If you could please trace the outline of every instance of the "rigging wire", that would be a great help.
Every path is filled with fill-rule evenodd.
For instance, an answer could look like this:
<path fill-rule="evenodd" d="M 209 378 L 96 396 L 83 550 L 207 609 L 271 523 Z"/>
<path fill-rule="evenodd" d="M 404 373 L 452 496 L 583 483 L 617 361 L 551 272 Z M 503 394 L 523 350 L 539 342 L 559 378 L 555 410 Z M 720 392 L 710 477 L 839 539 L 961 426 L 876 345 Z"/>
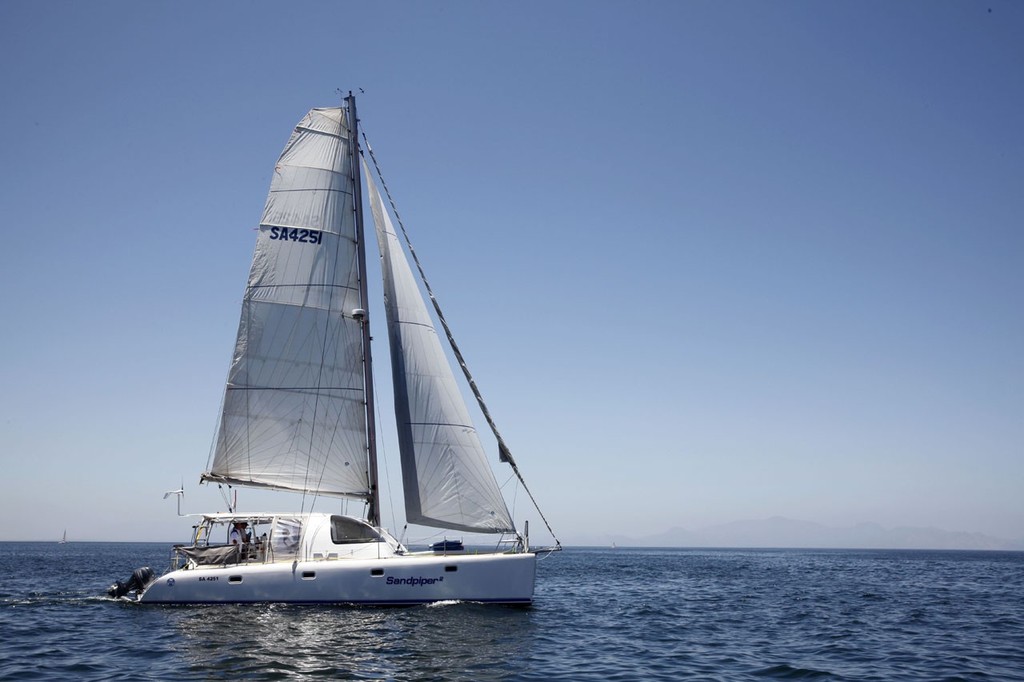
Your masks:
<path fill-rule="evenodd" d="M 218 484 L 218 490 L 225 504 L 228 509 L 229 513 L 234 513 L 234 509 L 231 500 L 231 494 L 232 486 L 229 484 L 227 484 L 227 490 L 225 493 L 224 485 L 219 483 Z"/>
<path fill-rule="evenodd" d="M 379 454 L 378 461 L 383 461 L 385 480 L 387 482 L 388 496 L 388 505 L 393 523 L 397 520 L 397 516 L 395 512 L 393 498 L 393 490 L 388 465 L 388 457 L 386 449 L 386 444 L 378 441 Z M 378 423 L 383 423 L 383 418 L 379 404 L 375 399 L 374 404 L 377 413 Z M 377 387 L 376 376 L 374 378 L 374 386 Z M 377 520 L 381 527 L 383 527 L 381 520 Z M 377 372 L 375 366 L 371 371 Z M 378 481 L 378 491 L 381 485 Z"/>
<path fill-rule="evenodd" d="M 500 433 L 469 370 L 468 366 L 455 340 L 438 302 L 426 277 L 425 272 L 414 249 L 394 200 L 387 185 L 376 157 L 366 135 L 365 127 L 360 130 L 366 148 L 402 233 L 406 245 L 415 264 L 438 319 L 444 329 L 447 339 L 486 421 L 490 427 L 497 441 L 500 461 L 508 463 L 516 475 L 558 547 L 561 545 L 550 524 L 545 517 L 532 493 L 529 489 L 510 451 Z"/>

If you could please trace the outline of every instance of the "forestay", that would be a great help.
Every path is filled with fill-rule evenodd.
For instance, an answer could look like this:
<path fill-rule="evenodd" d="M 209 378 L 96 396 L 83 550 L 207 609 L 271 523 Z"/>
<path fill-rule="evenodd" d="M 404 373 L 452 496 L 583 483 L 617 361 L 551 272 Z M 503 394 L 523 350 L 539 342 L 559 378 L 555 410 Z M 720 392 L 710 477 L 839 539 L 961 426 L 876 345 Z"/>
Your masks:
<path fill-rule="evenodd" d="M 514 526 L 460 392 L 400 243 L 368 170 L 364 173 L 368 187 L 371 208 L 381 254 L 398 432 L 407 519 L 410 523 L 475 532 L 510 532 Z"/>
<path fill-rule="evenodd" d="M 343 108 L 312 109 L 295 129 L 277 163 L 261 221 L 224 400 L 222 417 L 205 480 L 365 498 L 369 492 L 365 404 L 360 321 L 351 316 L 359 306 L 353 166 Z"/>

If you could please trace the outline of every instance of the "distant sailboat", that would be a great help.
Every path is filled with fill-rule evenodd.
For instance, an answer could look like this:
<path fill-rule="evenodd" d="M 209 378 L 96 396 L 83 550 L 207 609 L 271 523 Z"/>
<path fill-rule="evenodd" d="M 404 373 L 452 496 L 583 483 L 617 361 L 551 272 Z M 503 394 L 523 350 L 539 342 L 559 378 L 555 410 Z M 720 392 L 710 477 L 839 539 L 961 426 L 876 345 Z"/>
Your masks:
<path fill-rule="evenodd" d="M 354 98 L 350 93 L 343 107 L 311 110 L 296 127 L 276 165 L 260 227 L 214 449 L 203 481 L 363 500 L 366 519 L 327 513 L 210 513 L 201 515 L 189 545 L 176 547 L 173 570 L 156 580 L 149 569 L 138 569 L 128 581 L 111 586 L 112 596 L 135 595 L 142 603 L 285 602 L 408 604 L 448 600 L 525 604 L 533 601 L 536 555 L 560 548 L 530 549 L 528 529 L 517 530 L 463 400 L 405 253 L 361 152 Z M 495 551 L 469 554 L 458 541 L 438 542 L 427 552 L 412 552 L 381 526 L 362 200 L 364 172 L 381 258 L 407 522 L 438 528 L 503 536 Z M 445 324 L 446 334 L 497 441 L 499 458 L 522 480 L 517 466 L 491 419 Z"/>
<path fill-rule="evenodd" d="M 67 539 L 67 532 L 65 528 L 62 537 L 58 542 L 58 544 L 67 544 L 68 540 Z"/>

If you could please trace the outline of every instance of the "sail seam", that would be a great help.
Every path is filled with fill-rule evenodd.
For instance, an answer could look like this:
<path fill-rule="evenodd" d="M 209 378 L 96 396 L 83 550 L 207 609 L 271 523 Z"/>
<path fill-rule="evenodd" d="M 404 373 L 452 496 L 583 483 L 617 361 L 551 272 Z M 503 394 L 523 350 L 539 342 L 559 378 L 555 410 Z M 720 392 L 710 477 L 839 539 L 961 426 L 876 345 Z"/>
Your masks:
<path fill-rule="evenodd" d="M 328 283 L 316 284 L 305 283 L 303 284 L 269 284 L 249 285 L 246 289 L 262 289 L 285 288 L 339 288 L 353 290 L 357 290 L 357 288 L 352 286 L 341 284 L 326 284 Z"/>
<path fill-rule="evenodd" d="M 285 391 L 301 391 L 316 390 L 339 391 L 350 391 L 363 392 L 363 387 L 331 386 L 294 386 L 290 387 L 272 386 L 232 386 L 228 385 L 226 390 L 267 390 L 272 391 L 276 390 Z"/>
<path fill-rule="evenodd" d="M 410 425 L 417 426 L 449 426 L 454 427 L 476 429 L 472 424 L 467 424 L 444 422 L 406 422 Z"/>
<path fill-rule="evenodd" d="M 308 187 L 296 187 L 294 188 L 282 188 L 270 190 L 268 194 L 278 194 L 296 192 L 321 192 L 336 193 L 353 196 L 353 192 L 338 188 Z M 307 169 L 321 170 L 325 172 L 333 172 L 322 169 L 316 167 L 306 166 Z M 298 168 L 299 166 L 288 165 L 289 168 Z"/>
<path fill-rule="evenodd" d="M 295 163 L 281 163 L 275 168 L 275 172 L 279 172 L 281 168 L 314 170 L 332 175 L 336 175 L 344 177 L 344 172 L 321 166 Z M 280 188 L 270 189 L 270 193 L 282 191 Z M 323 191 L 333 191 L 328 188 L 319 188 Z"/>

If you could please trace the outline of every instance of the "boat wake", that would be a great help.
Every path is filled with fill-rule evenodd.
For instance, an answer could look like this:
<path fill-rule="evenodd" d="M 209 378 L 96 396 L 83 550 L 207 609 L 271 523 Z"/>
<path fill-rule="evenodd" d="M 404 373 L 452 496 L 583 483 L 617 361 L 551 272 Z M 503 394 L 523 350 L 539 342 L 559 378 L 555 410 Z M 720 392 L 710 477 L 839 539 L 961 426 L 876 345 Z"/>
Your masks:
<path fill-rule="evenodd" d="M 442 600 L 433 602 L 426 604 L 426 608 L 436 608 L 457 605 L 464 603 L 466 603 L 461 600 Z"/>
<path fill-rule="evenodd" d="M 22 597 L 0 598 L 0 608 L 32 607 L 58 605 L 81 604 L 115 601 L 109 597 L 98 595 L 81 596 L 57 594 L 56 595 L 30 594 Z"/>

